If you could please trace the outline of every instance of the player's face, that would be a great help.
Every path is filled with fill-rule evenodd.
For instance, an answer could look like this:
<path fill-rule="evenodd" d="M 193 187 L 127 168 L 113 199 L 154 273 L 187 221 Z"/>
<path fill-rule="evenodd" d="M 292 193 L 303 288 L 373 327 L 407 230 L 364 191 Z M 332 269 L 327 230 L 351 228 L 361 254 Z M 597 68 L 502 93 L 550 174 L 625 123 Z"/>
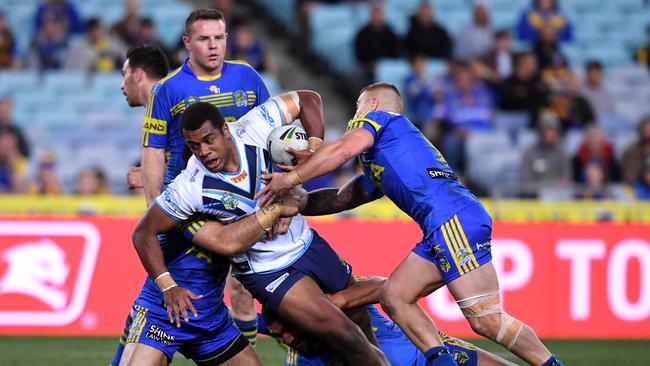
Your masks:
<path fill-rule="evenodd" d="M 230 138 L 230 133 L 226 124 L 222 130 L 214 128 L 210 122 L 206 121 L 200 128 L 194 131 L 183 130 L 183 134 L 187 144 L 191 151 L 209 171 L 214 173 L 226 170 L 231 170 L 233 164 L 238 165 L 232 158 L 234 155 L 233 151 L 235 148 Z M 235 171 L 239 168 L 236 165 Z"/>
<path fill-rule="evenodd" d="M 122 92 L 126 98 L 127 102 L 129 106 L 134 107 L 143 105 L 141 101 L 138 100 L 138 92 L 137 94 L 138 87 L 134 77 L 133 69 L 129 65 L 129 60 L 127 59 L 124 63 L 121 71 L 122 75 L 122 81 L 121 88 Z"/>
<path fill-rule="evenodd" d="M 184 36 L 183 40 L 186 48 L 189 52 L 192 64 L 202 69 L 202 71 L 209 73 L 220 71 L 225 57 L 227 36 L 225 23 L 220 20 L 199 20 L 190 25 L 191 32 L 189 36 Z"/>
<path fill-rule="evenodd" d="M 301 334 L 294 329 L 290 329 L 282 324 L 278 321 L 274 321 L 267 325 L 267 326 L 273 337 L 282 343 L 296 350 L 302 354 L 309 354 L 313 350 L 313 346 L 312 342 L 308 341 L 308 337 Z"/>

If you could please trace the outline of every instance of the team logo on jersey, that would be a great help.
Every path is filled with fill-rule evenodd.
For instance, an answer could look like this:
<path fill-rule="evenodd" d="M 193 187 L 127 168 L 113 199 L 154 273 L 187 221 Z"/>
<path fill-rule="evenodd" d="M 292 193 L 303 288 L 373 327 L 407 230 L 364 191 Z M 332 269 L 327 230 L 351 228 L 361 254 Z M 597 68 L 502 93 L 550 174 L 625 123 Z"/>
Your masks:
<path fill-rule="evenodd" d="M 78 319 L 84 310 L 100 244 L 99 233 L 92 224 L 81 222 L 58 222 L 12 221 L 0 224 L 0 326 L 61 326 L 69 324 Z"/>
<path fill-rule="evenodd" d="M 456 363 L 461 364 L 461 365 L 466 364 L 469 359 L 469 358 L 466 352 L 458 350 L 454 350 L 452 354 L 453 357 L 456 362 Z"/>
<path fill-rule="evenodd" d="M 231 181 L 236 184 L 241 182 L 246 179 L 246 178 L 248 175 L 246 171 L 242 171 L 240 174 L 235 177 L 230 178 Z"/>
<path fill-rule="evenodd" d="M 437 259 L 437 260 L 441 270 L 446 273 L 450 270 L 450 265 L 446 257 L 442 256 Z"/>
<path fill-rule="evenodd" d="M 461 265 L 466 265 L 471 259 L 470 254 L 468 250 L 464 248 L 460 248 L 455 254 L 457 260 L 460 266 Z"/>
<path fill-rule="evenodd" d="M 238 90 L 233 93 L 233 99 L 236 107 L 243 107 L 247 105 L 247 103 L 248 99 L 246 91 Z"/>
<path fill-rule="evenodd" d="M 220 88 L 214 85 L 211 85 L 209 88 L 209 89 L 212 93 L 216 94 L 220 93 Z"/>
<path fill-rule="evenodd" d="M 238 201 L 236 197 L 231 193 L 226 193 L 222 198 L 222 202 L 225 208 L 229 210 L 233 210 L 237 207 L 239 202 Z"/>
<path fill-rule="evenodd" d="M 197 97 L 193 96 L 189 96 L 189 97 L 184 99 L 183 102 L 186 108 L 193 104 L 197 103 L 201 100 Z"/>

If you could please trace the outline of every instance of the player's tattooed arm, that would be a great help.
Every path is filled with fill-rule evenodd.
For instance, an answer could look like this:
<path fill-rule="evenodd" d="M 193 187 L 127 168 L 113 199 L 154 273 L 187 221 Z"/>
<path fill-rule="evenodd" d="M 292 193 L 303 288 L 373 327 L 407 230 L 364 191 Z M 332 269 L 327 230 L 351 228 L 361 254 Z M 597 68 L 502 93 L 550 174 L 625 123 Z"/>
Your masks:
<path fill-rule="evenodd" d="M 313 191 L 309 193 L 307 204 L 301 213 L 305 215 L 312 216 L 325 215 L 332 214 L 352 209 L 376 199 L 363 188 L 361 181 L 358 176 L 352 179 L 341 188 L 327 188 Z"/>

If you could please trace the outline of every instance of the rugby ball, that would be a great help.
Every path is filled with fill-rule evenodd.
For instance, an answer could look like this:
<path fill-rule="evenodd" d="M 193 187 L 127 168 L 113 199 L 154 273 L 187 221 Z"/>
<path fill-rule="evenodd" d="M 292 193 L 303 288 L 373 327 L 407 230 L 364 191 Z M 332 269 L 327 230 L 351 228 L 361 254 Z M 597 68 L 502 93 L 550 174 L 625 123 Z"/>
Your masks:
<path fill-rule="evenodd" d="M 297 164 L 295 157 L 289 153 L 285 151 L 286 146 L 295 150 L 304 150 L 308 148 L 308 138 L 304 129 L 297 125 L 285 125 L 272 131 L 267 140 L 267 148 L 273 161 L 279 164 L 292 166 Z"/>

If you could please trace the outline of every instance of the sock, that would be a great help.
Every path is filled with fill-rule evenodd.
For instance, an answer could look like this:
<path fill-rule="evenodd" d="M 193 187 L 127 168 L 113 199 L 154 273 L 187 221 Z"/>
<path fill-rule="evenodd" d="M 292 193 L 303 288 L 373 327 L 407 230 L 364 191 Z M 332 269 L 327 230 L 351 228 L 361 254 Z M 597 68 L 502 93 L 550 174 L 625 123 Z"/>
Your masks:
<path fill-rule="evenodd" d="M 113 359 L 109 365 L 110 366 L 118 366 L 120 362 L 124 349 L 125 345 L 122 343 L 122 339 L 117 345 Z"/>
<path fill-rule="evenodd" d="M 433 347 L 426 351 L 424 355 L 427 360 L 426 366 L 457 366 L 457 364 L 445 346 L 440 346 L 438 347 Z"/>
<path fill-rule="evenodd" d="M 257 330 L 258 322 L 256 316 L 253 320 L 247 321 L 241 320 L 234 317 L 234 324 L 238 327 L 245 337 L 246 337 L 254 348 L 256 344 L 257 334 Z"/>
<path fill-rule="evenodd" d="M 542 366 L 563 366 L 563 363 L 557 359 L 555 355 L 552 355 L 547 361 L 542 364 Z"/>

